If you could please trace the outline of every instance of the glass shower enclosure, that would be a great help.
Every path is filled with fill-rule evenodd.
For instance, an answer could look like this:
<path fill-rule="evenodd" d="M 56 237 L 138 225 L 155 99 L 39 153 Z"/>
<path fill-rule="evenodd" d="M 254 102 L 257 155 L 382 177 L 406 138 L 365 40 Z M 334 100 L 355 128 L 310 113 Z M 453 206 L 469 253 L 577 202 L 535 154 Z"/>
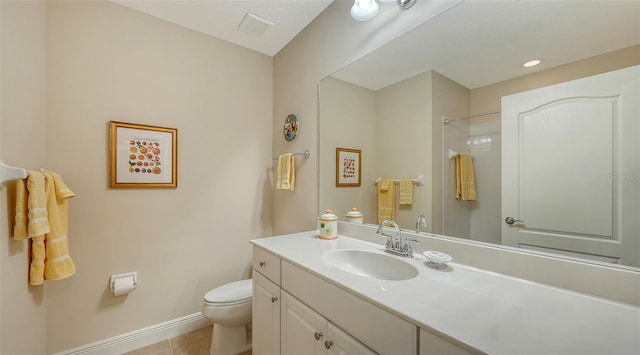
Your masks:
<path fill-rule="evenodd" d="M 460 118 L 454 118 L 442 117 L 443 164 L 443 234 L 462 238 L 491 243 L 501 244 L 501 117 L 499 112 Z M 477 197 L 477 201 L 464 201 L 456 198 L 456 171 L 455 156 L 462 152 L 471 154 L 472 157 Z"/>

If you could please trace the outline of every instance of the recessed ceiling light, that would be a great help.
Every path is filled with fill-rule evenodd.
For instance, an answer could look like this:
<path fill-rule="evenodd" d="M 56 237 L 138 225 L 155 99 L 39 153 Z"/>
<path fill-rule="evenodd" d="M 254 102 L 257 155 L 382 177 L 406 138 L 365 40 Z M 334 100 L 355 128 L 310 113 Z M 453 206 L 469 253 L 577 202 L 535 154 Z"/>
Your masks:
<path fill-rule="evenodd" d="M 542 63 L 543 61 L 543 59 L 532 59 L 534 60 L 530 60 L 522 64 L 523 67 L 528 68 L 536 66 Z"/>

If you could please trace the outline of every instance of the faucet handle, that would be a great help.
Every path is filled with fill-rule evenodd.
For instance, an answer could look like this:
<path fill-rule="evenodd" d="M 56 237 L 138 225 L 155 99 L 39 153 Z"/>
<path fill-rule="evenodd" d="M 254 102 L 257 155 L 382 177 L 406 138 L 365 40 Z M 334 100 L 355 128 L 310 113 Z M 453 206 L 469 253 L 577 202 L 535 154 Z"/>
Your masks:
<path fill-rule="evenodd" d="M 392 240 L 393 236 L 388 234 L 386 234 L 382 231 L 378 231 L 377 234 L 379 236 L 388 238 L 386 245 L 387 249 L 388 248 L 392 247 L 393 243 Z"/>
<path fill-rule="evenodd" d="M 415 239 L 406 238 L 405 237 L 404 242 L 401 247 L 403 251 L 412 253 L 412 250 L 411 243 L 416 244 L 420 244 L 420 242 L 419 241 Z"/>
<path fill-rule="evenodd" d="M 413 249 L 412 248 L 411 243 L 416 244 L 420 244 L 419 240 L 406 238 L 404 241 L 404 243 L 402 246 L 402 250 L 408 254 L 412 254 L 413 253 Z"/>

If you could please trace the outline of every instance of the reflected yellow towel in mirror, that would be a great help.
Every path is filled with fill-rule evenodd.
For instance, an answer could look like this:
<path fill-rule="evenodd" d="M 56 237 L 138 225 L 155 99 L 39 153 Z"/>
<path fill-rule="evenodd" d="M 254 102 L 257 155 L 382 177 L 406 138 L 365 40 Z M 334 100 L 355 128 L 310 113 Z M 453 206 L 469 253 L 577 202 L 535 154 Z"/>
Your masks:
<path fill-rule="evenodd" d="M 456 165 L 456 198 L 466 201 L 473 201 L 477 200 L 477 196 L 475 186 L 475 179 L 474 175 L 472 157 L 468 153 L 457 154 L 455 159 Z"/>
<path fill-rule="evenodd" d="M 395 184 L 392 178 L 382 178 L 378 183 L 378 192 L 377 196 L 378 204 L 378 217 L 377 219 L 379 224 L 385 220 L 395 220 Z"/>
<path fill-rule="evenodd" d="M 399 205 L 412 205 L 413 201 L 413 189 L 414 183 L 412 179 L 401 179 L 399 182 L 399 192 L 400 190 L 399 199 Z"/>

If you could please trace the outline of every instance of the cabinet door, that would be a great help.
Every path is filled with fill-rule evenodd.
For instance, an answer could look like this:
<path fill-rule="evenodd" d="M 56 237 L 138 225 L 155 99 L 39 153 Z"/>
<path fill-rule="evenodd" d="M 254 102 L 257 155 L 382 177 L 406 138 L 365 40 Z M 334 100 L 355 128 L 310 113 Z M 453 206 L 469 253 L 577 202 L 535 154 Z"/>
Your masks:
<path fill-rule="evenodd" d="M 252 336 L 252 353 L 255 355 L 280 355 L 280 287 L 267 279 L 258 272 L 253 272 L 253 300 L 252 309 L 253 313 Z"/>
<path fill-rule="evenodd" d="M 420 329 L 420 344 L 419 355 L 466 355 L 473 354 L 473 352 L 468 351 L 441 338 L 431 333 L 424 330 L 425 329 Z"/>
<path fill-rule="evenodd" d="M 325 354 L 324 342 L 327 334 L 327 323 L 326 319 L 284 291 L 282 291 L 281 318 L 281 349 L 283 355 L 300 355 Z"/>
<path fill-rule="evenodd" d="M 325 344 L 325 346 L 328 350 L 328 355 L 373 355 L 378 354 L 373 351 L 342 330 L 330 322 L 328 325 L 328 340 Z"/>

